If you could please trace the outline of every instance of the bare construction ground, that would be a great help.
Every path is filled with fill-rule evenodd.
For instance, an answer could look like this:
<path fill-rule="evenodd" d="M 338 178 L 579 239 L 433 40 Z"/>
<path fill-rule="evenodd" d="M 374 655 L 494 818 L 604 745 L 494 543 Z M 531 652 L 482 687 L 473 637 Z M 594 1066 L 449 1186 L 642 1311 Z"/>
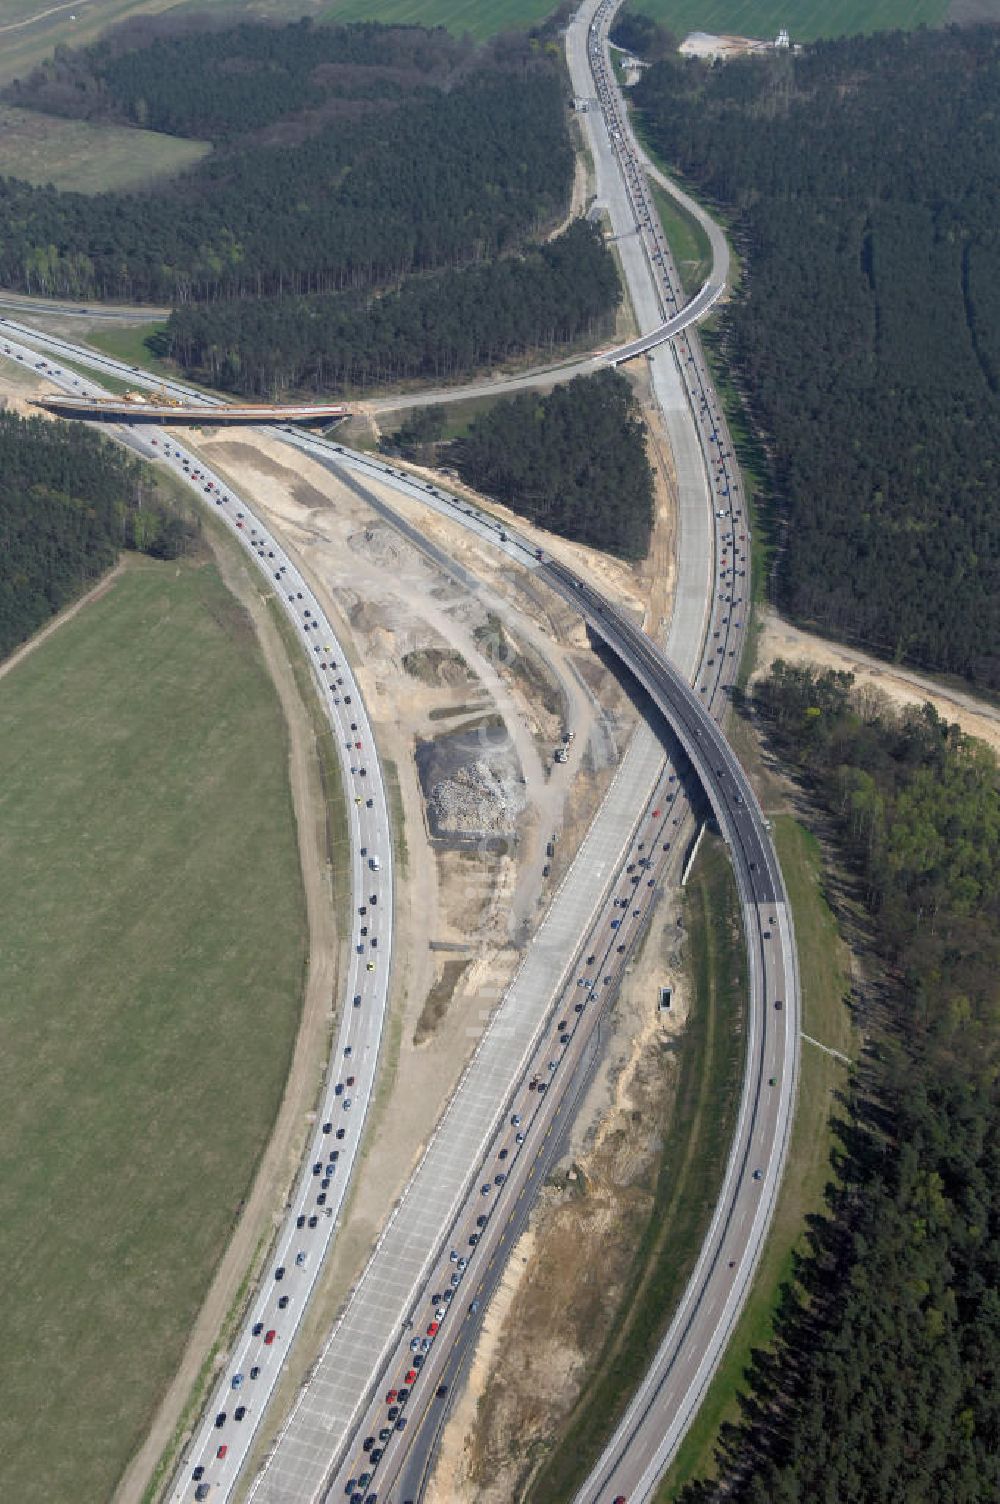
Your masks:
<path fill-rule="evenodd" d="M 670 1118 L 676 1083 L 674 1047 L 687 1017 L 683 932 L 677 927 L 678 905 L 669 895 L 657 908 L 643 948 L 630 968 L 610 1021 L 609 1045 L 576 1122 L 568 1151 L 551 1176 L 507 1269 L 506 1279 L 489 1307 L 467 1385 L 449 1421 L 427 1504 L 506 1504 L 522 1495 L 524 1485 L 576 1399 L 588 1363 L 602 1345 L 623 1291 L 639 1232 L 649 1217 L 663 1132 Z M 674 989 L 670 1012 L 658 1010 L 659 987 L 668 984 Z"/>
<path fill-rule="evenodd" d="M 404 539 L 360 497 L 321 465 L 262 435 L 215 434 L 199 443 L 207 459 L 250 499 L 311 578 L 360 679 L 386 768 L 398 778 L 402 832 L 397 848 L 399 880 L 391 1013 L 371 1134 L 333 1260 L 310 1311 L 277 1404 L 289 1404 L 409 1175 L 579 838 L 604 794 L 636 718 L 631 702 L 591 649 L 578 619 L 546 590 L 456 525 L 372 483 L 383 501 L 416 520 L 477 583 L 458 582 Z M 470 754 L 438 760 L 442 796 L 456 813 L 456 829 L 445 839 L 432 839 L 415 757 L 418 743 L 440 745 L 458 730 Z M 470 771 L 481 759 L 480 732 L 487 748 L 502 741 L 507 783 L 517 783 L 520 799 L 504 808 L 504 840 Z M 613 560 L 596 563 L 614 596 L 641 613 L 645 594 L 642 576 Z M 554 763 L 555 746 L 566 745 L 568 761 Z"/>
<path fill-rule="evenodd" d="M 803 631 L 784 620 L 774 610 L 766 609 L 760 613 L 761 628 L 757 649 L 757 668 L 754 677 L 766 673 L 772 663 L 779 658 L 789 663 L 853 673 L 858 685 L 877 689 L 898 709 L 930 702 L 946 721 L 957 722 L 963 731 L 984 741 L 1000 753 L 1000 708 L 959 687 L 881 660 L 852 648 Z"/>

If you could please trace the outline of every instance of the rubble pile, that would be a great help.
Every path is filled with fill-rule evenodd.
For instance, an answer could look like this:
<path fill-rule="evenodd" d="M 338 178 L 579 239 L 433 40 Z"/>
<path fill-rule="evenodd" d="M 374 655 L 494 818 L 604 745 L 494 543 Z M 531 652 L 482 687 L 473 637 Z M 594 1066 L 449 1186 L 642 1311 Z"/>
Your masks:
<path fill-rule="evenodd" d="M 512 832 L 525 805 L 525 788 L 523 780 L 481 758 L 476 758 L 455 770 L 449 777 L 437 781 L 429 791 L 428 812 L 432 829 L 442 834 L 482 832 L 494 834 Z"/>

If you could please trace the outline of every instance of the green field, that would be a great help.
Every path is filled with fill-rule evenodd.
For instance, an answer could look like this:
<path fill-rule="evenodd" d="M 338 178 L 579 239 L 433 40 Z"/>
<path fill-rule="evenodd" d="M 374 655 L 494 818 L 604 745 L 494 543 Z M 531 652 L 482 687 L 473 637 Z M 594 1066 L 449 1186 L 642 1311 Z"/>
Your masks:
<path fill-rule="evenodd" d="M 170 9 L 182 9 L 177 0 L 3 0 L 0 10 L 0 85 L 18 77 L 24 77 L 59 45 L 81 47 L 93 43 L 103 31 L 127 18 L 140 15 L 154 15 Z M 229 10 L 237 17 L 295 19 L 323 8 L 324 0 L 211 0 L 211 8 L 201 0 L 195 0 L 184 8 L 195 10 Z"/>
<path fill-rule="evenodd" d="M 167 327 L 166 322 L 151 321 L 147 324 L 133 324 L 110 327 L 104 325 L 92 327 L 85 336 L 87 344 L 107 354 L 145 371 L 175 378 L 178 370 L 159 357 L 147 344 L 147 340 L 163 333 Z M 102 373 L 101 380 L 106 382 L 106 378 Z"/>
<path fill-rule="evenodd" d="M 555 9 L 557 0 L 335 0 L 322 11 L 323 19 L 333 21 L 375 20 L 380 22 L 419 24 L 426 27 L 443 26 L 455 34 L 468 33 L 480 40 L 504 30 L 530 26 L 541 21 Z"/>
<path fill-rule="evenodd" d="M 201 159 L 211 148 L 208 144 L 144 130 L 66 119 L 0 104 L 0 176 L 13 176 L 37 185 L 51 184 L 59 189 L 91 193 L 142 188 L 154 180 L 172 176 Z"/>
<path fill-rule="evenodd" d="M 738 1419 L 737 1397 L 752 1351 L 769 1343 L 780 1289 L 791 1275 L 794 1250 L 802 1245 L 807 1216 L 823 1211 L 825 1186 L 831 1178 L 829 1116 L 836 1109 L 835 1093 L 847 1084 L 847 1067 L 835 1058 L 803 1042 L 798 1102 L 789 1158 L 770 1233 L 750 1296 L 717 1374 L 657 1496 L 655 1504 L 671 1504 L 686 1481 L 713 1474 L 715 1441 L 721 1424 Z M 804 1032 L 851 1057 L 856 1051 L 849 1011 L 843 1002 L 849 987 L 848 954 L 822 890 L 823 876 L 820 847 L 814 837 L 790 816 L 780 814 L 773 819 L 774 836 L 793 911 L 800 966 Z"/>
<path fill-rule="evenodd" d="M 66 623 L 0 682 L 0 1099 L 0 1258 L 7 1294 L 0 1365 L 0 1497 L 32 1504 L 108 1498 L 170 1379 L 248 1188 L 282 1095 L 298 1020 L 306 952 L 305 920 L 283 719 L 248 619 L 210 565 L 132 560 L 107 594 Z"/>
<path fill-rule="evenodd" d="M 896 28 L 912 28 L 921 24 L 936 25 L 944 21 L 950 0 L 629 0 L 633 9 L 647 14 L 670 28 L 680 40 L 691 31 L 733 34 L 765 39 L 774 37 L 782 26 L 788 29 L 793 41 L 805 42 L 819 38 Z"/>
<path fill-rule="evenodd" d="M 689 297 L 694 295 L 705 282 L 711 270 L 712 260 L 711 246 L 705 230 L 689 211 L 651 179 L 650 185 L 659 217 L 684 290 Z"/>

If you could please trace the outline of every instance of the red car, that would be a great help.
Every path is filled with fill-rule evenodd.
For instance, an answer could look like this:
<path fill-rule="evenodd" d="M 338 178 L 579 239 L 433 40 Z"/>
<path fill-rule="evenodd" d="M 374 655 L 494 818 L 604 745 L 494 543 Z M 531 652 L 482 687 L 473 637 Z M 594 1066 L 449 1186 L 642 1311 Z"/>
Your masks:
<path fill-rule="evenodd" d="M 652 818 L 658 818 L 661 813 L 659 807 L 652 812 Z"/>
<path fill-rule="evenodd" d="M 225 1458 L 227 1454 L 228 1448 L 226 1444 L 221 1444 L 217 1450 L 216 1458 L 220 1460 Z"/>
<path fill-rule="evenodd" d="M 417 1376 L 417 1371 L 411 1368 L 405 1375 L 405 1383 L 410 1384 L 414 1383 Z"/>
<path fill-rule="evenodd" d="M 275 1339 L 277 1334 L 275 1329 L 269 1329 L 264 1336 L 264 1345 L 272 1345 Z"/>
<path fill-rule="evenodd" d="M 432 1321 L 427 1328 L 427 1335 L 433 1337 L 439 1331 L 439 1323 L 436 1321 Z"/>
<path fill-rule="evenodd" d="M 399 1392 L 395 1389 L 390 1389 L 386 1395 L 386 1403 L 393 1404 L 396 1400 Z"/>

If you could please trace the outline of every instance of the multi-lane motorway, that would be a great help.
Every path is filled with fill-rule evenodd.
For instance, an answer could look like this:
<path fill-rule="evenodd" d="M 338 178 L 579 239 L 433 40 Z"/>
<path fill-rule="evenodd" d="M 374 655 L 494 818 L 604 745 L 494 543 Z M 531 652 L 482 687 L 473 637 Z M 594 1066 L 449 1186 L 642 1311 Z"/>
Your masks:
<path fill-rule="evenodd" d="M 312 666 L 320 701 L 331 730 L 349 800 L 351 903 L 351 949 L 342 986 L 342 1004 L 323 1094 L 308 1141 L 306 1156 L 270 1255 L 268 1269 L 230 1353 L 201 1426 L 173 1486 L 171 1498 L 215 1497 L 228 1492 L 240 1471 L 332 1242 L 364 1130 L 387 1006 L 393 939 L 392 842 L 385 788 L 375 742 L 358 685 L 323 607 L 289 555 L 251 508 L 216 472 L 161 429 L 125 429 L 119 436 L 146 458 L 161 460 L 209 506 L 261 571 L 294 627 Z M 9 358 L 37 369 L 57 385 L 79 391 L 91 384 L 10 337 L 0 342 L 0 351 Z"/>
<path fill-rule="evenodd" d="M 670 1334 L 621 1431 L 585 1497 L 602 1500 L 623 1492 L 633 1498 L 647 1498 L 655 1479 L 689 1419 L 743 1299 L 776 1191 L 787 1133 L 795 1071 L 797 1028 L 797 993 L 788 914 L 781 898 L 780 880 L 762 821 L 750 792 L 715 723 L 725 704 L 724 690 L 735 668 L 745 619 L 742 595 L 746 591 L 748 536 L 730 444 L 694 341 L 679 348 L 681 373 L 698 422 L 705 467 L 704 482 L 711 490 L 715 520 L 715 573 L 706 610 L 705 591 L 694 582 L 686 639 L 698 649 L 681 655 L 694 660 L 696 689 L 693 693 L 641 632 L 554 560 L 543 556 L 485 514 L 384 465 L 298 435 L 292 440 L 356 471 L 369 469 L 389 483 L 449 513 L 540 574 L 578 606 L 594 627 L 619 653 L 666 712 L 704 782 L 733 852 L 747 929 L 751 987 L 749 1062 L 738 1129 L 722 1195 L 702 1256 Z M 398 1331 L 394 1343 L 366 1351 L 367 1364 L 354 1380 L 356 1397 L 346 1428 L 348 1443 L 343 1448 L 336 1439 L 343 1427 L 330 1416 L 325 1446 L 303 1474 L 284 1469 L 284 1436 L 262 1480 L 261 1498 L 311 1498 L 330 1480 L 329 1463 L 341 1452 L 344 1465 L 352 1466 L 351 1446 L 361 1447 L 361 1459 L 380 1449 L 385 1455 L 369 1465 L 355 1467 L 350 1497 L 365 1500 L 377 1490 L 382 1499 L 396 1477 L 404 1489 L 414 1475 L 407 1456 L 420 1471 L 421 1443 L 410 1449 L 408 1438 L 436 1434 L 433 1398 L 437 1396 L 436 1374 L 452 1372 L 478 1314 L 459 1303 L 456 1315 L 465 1312 L 461 1323 L 452 1314 L 455 1297 L 447 1298 L 447 1291 L 474 1292 L 481 1284 L 485 1293 L 491 1270 L 502 1264 L 503 1241 L 491 1241 L 506 1226 L 514 1226 L 530 1194 L 530 1169 L 536 1147 L 550 1136 L 553 1113 L 567 1110 L 561 1088 L 564 1081 L 574 1080 L 586 1063 L 600 1009 L 587 1007 L 593 991 L 583 983 L 593 982 L 599 969 L 598 988 L 613 994 L 616 975 L 647 905 L 634 903 L 622 912 L 622 865 L 633 868 L 627 885 L 635 887 L 636 870 L 646 874 L 637 882 L 656 885 L 663 870 L 663 848 L 672 842 L 660 840 L 655 858 L 651 850 L 664 822 L 679 821 L 683 800 L 669 801 L 671 771 L 667 769 L 643 820 L 630 834 L 629 861 L 620 864 L 601 855 L 610 875 L 595 886 L 600 890 L 590 912 L 592 926 L 580 955 L 583 961 L 566 976 L 566 990 L 539 1025 L 528 1031 L 528 1044 L 521 1053 L 522 1071 L 510 1071 L 523 1041 L 516 1039 L 517 1050 L 507 1049 L 506 1079 L 513 1082 L 513 1088 L 532 1109 L 527 1113 L 492 1114 L 484 1107 L 462 1143 L 461 1157 L 445 1169 L 452 1182 L 468 1180 L 472 1198 L 450 1191 L 447 1203 L 451 1218 L 435 1227 L 434 1255 L 422 1258 L 410 1279 L 414 1299 L 412 1320 L 422 1300 L 436 1294 L 441 1299 L 432 1310 L 445 1312 L 441 1319 L 432 1316 L 425 1326 L 436 1325 L 433 1332 L 406 1329 L 404 1351 Z M 629 211 L 635 214 L 645 257 L 644 276 L 653 271 L 653 285 L 658 287 L 656 318 L 645 317 L 649 342 L 634 342 L 646 349 L 656 342 L 677 303 L 668 257 L 637 172 L 629 176 L 632 161 L 624 113 L 607 129 L 616 162 L 629 186 Z M 365 1397 L 372 1378 L 393 1374 L 402 1362 L 398 1383 L 388 1386 L 412 1390 L 393 1419 L 389 1447 L 375 1445 L 386 1423 L 366 1432 L 372 1399 Z M 596 17 L 588 48 L 591 60 L 601 61 L 602 44 L 601 27 L 607 25 L 607 6 L 589 7 Z M 469 1199 L 477 1207 L 464 1245 L 439 1241 L 442 1228 L 458 1230 L 470 1213 Z M 597 81 L 603 119 L 615 121 L 616 104 L 606 77 Z M 52 341 L 51 348 L 63 346 L 66 354 L 100 365 L 102 360 L 75 350 L 64 341 Z M 402 1270 L 396 1267 L 391 1284 L 394 1300 L 401 1286 Z M 718 295 L 718 283 L 699 294 L 706 303 Z M 477 1225 L 485 1202 L 492 1208 L 483 1229 Z M 421 1403 L 428 1413 L 431 1430 L 419 1425 Z M 595 977 L 588 976 L 586 957 L 594 955 Z M 103 362 L 116 375 L 123 374 L 120 362 Z M 360 1488 L 357 1483 L 366 1471 L 377 1473 Z M 407 1372 L 419 1375 L 411 1386 L 404 1383 Z M 362 1443 L 372 1435 L 372 1447 L 365 1454 Z M 175 383 L 172 387 L 187 397 L 189 390 Z M 447 1402 L 447 1394 L 436 1403 L 439 1412 Z M 444 1132 L 435 1138 L 440 1146 L 448 1139 Z M 515 1115 L 522 1117 L 522 1126 L 509 1121 Z M 36 343 L 37 331 L 24 331 Z M 188 1488 L 199 1483 L 188 1474 Z M 614 945 L 609 951 L 606 941 L 614 935 Z M 539 1093 L 538 1084 L 547 1084 L 547 1091 Z M 415 1339 L 420 1345 L 416 1352 L 410 1348 Z M 450 1269 L 438 1265 L 446 1257 Z M 538 1074 L 544 1069 L 551 1084 Z M 473 1294 L 469 1306 L 482 1298 Z M 573 922 L 582 928 L 578 912 Z M 344 1474 L 337 1466 L 338 1483 Z M 487 1165 L 493 1176 L 485 1178 Z"/>

